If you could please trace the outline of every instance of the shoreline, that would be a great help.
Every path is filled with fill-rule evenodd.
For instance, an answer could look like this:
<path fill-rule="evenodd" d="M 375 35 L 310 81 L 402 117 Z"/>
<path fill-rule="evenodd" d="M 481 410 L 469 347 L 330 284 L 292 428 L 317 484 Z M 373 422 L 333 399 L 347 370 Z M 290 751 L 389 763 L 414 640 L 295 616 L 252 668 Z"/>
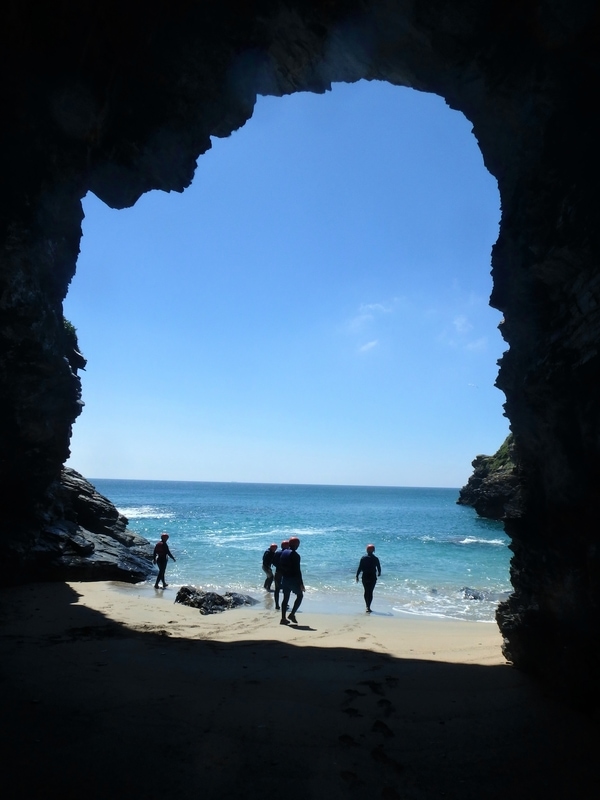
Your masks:
<path fill-rule="evenodd" d="M 595 774 L 597 733 L 591 720 L 545 696 L 543 691 L 503 661 L 499 631 L 493 626 L 460 621 L 353 614 L 313 613 L 307 600 L 297 626 L 280 626 L 278 614 L 253 605 L 203 617 L 196 609 L 172 603 L 173 597 L 148 596 L 144 587 L 103 582 L 28 585 L 0 590 L 0 634 L 4 651 L 0 664 L 3 756 L 20 778 L 16 798 L 46 798 L 51 785 L 65 798 L 105 798 L 110 791 L 137 796 L 167 791 L 185 799 L 201 796 L 209 800 L 262 800 L 271 787 L 280 787 L 288 800 L 347 800 L 367 791 L 374 797 L 428 800 L 434 796 L 464 800 L 562 796 L 585 799 Z"/>
<path fill-rule="evenodd" d="M 321 605 L 314 609 L 306 598 L 297 614 L 299 626 L 283 626 L 279 624 L 280 614 L 274 608 L 272 595 L 262 604 L 238 608 L 212 615 L 201 615 L 198 610 L 174 603 L 177 588 L 157 591 L 145 585 L 131 585 L 113 582 L 102 582 L 94 584 L 69 583 L 70 587 L 80 595 L 79 602 L 134 630 L 163 630 L 176 638 L 211 639 L 224 642 L 271 639 L 288 642 L 298 646 L 365 648 L 399 657 L 425 657 L 429 660 L 504 665 L 506 661 L 501 652 L 502 638 L 497 626 L 469 621 L 446 619 L 376 611 L 369 615 L 361 611 L 327 613 Z M 117 595 L 129 602 L 116 603 Z"/>
<path fill-rule="evenodd" d="M 479 623 L 496 627 L 495 611 L 500 600 L 495 601 L 475 599 L 464 599 L 462 613 L 445 613 L 441 610 L 435 611 L 402 607 L 402 600 L 397 593 L 389 595 L 385 586 L 381 587 L 378 581 L 373 602 L 374 615 L 418 620 L 425 619 L 455 622 Z M 302 606 L 302 612 L 332 615 L 351 615 L 364 613 L 363 586 L 351 580 L 346 587 L 329 587 L 325 588 L 308 584 Z M 274 594 L 272 590 L 268 593 L 260 586 L 226 585 L 201 581 L 182 583 L 174 577 L 173 582 L 169 581 L 168 593 L 174 596 L 182 586 L 190 586 L 222 595 L 229 591 L 249 596 L 256 600 L 258 605 L 268 611 L 274 611 Z M 124 589 L 133 588 L 140 590 L 141 596 L 147 596 L 154 593 L 154 575 L 152 578 L 137 584 L 123 584 Z M 500 598 L 508 597 L 508 593 Z"/>
<path fill-rule="evenodd" d="M 308 586 L 305 593 L 300 613 L 312 613 L 320 615 L 331 615 L 362 616 L 364 612 L 364 605 L 362 584 L 357 584 L 354 591 L 325 591 Z M 395 606 L 385 594 L 376 592 L 373 603 L 373 616 L 419 620 L 423 619 L 472 624 L 480 624 L 497 626 L 495 619 L 482 619 L 445 615 L 441 613 L 422 613 L 404 610 Z M 164 599 L 174 598 L 181 586 L 190 586 L 206 591 L 215 592 L 222 595 L 229 591 L 252 597 L 256 601 L 255 610 L 260 608 L 270 612 L 275 611 L 273 590 L 267 591 L 259 587 L 233 589 L 220 585 L 179 584 L 170 582 Z M 104 582 L 113 586 L 115 590 L 130 594 L 134 593 L 142 598 L 148 598 L 155 595 L 153 579 L 135 584 L 113 581 Z M 79 587 L 86 584 L 78 582 Z"/>

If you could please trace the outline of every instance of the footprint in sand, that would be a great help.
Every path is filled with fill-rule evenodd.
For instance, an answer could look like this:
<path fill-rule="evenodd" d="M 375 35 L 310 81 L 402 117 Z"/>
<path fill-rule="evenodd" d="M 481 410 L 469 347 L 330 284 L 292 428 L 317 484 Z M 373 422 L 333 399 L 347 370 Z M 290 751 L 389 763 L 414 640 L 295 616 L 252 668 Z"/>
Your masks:
<path fill-rule="evenodd" d="M 362 717 L 362 714 L 355 708 L 348 708 L 342 710 L 342 713 L 346 713 L 349 716 L 354 718 L 358 717 Z"/>
<path fill-rule="evenodd" d="M 404 766 L 392 758 L 383 750 L 383 746 L 380 745 L 371 751 L 371 757 L 377 762 L 393 769 L 398 774 L 404 773 Z"/>
<path fill-rule="evenodd" d="M 361 681 L 359 685 L 365 685 L 369 687 L 374 693 L 380 695 L 384 695 L 384 690 L 382 684 L 379 682 L 367 680 L 365 681 Z"/>
<path fill-rule="evenodd" d="M 378 707 L 383 711 L 384 716 L 388 717 L 395 711 L 395 707 L 393 705 L 388 699 L 382 698 L 377 703 Z"/>
<path fill-rule="evenodd" d="M 392 731 L 386 723 L 380 720 L 376 720 L 373 724 L 371 729 L 373 732 L 380 733 L 386 738 L 391 738 L 395 736 L 394 732 Z"/>
<path fill-rule="evenodd" d="M 345 692 L 348 696 L 344 702 L 350 702 L 358 697 L 362 697 L 366 696 L 365 693 L 354 689 L 346 689 Z"/>
<path fill-rule="evenodd" d="M 381 664 L 378 664 L 368 667 L 363 670 L 365 672 L 376 672 L 382 669 L 383 665 Z"/>

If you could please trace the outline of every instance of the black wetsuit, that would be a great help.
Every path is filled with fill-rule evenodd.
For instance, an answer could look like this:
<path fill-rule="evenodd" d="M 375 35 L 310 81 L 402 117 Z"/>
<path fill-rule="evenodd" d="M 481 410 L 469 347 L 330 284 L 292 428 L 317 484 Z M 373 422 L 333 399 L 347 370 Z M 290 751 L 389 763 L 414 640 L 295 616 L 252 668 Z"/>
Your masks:
<path fill-rule="evenodd" d="M 272 564 L 275 568 L 274 580 L 275 586 L 274 595 L 276 611 L 280 609 L 279 600 L 282 575 L 280 569 L 280 560 L 283 550 L 279 549 L 273 553 L 272 560 Z"/>
<path fill-rule="evenodd" d="M 264 584 L 264 589 L 270 590 L 272 584 L 274 579 L 273 571 L 271 566 L 273 562 L 273 558 L 274 554 L 270 548 L 264 552 L 262 560 L 262 569 L 266 574 L 266 578 Z"/>
<path fill-rule="evenodd" d="M 299 607 L 302 602 L 303 596 L 303 582 L 301 569 L 300 565 L 301 561 L 300 556 L 296 550 L 288 549 L 281 552 L 279 567 L 282 576 L 281 585 L 283 596 L 281 607 L 282 617 L 282 621 L 284 621 L 288 605 L 290 594 L 295 593 L 296 597 L 290 616 L 294 616 Z"/>
<path fill-rule="evenodd" d="M 381 567 L 379 559 L 371 552 L 361 558 L 356 575 L 357 581 L 362 571 L 362 581 L 364 589 L 364 595 L 367 611 L 371 611 L 371 605 L 373 597 L 373 592 L 377 581 L 377 577 L 381 575 Z"/>
<path fill-rule="evenodd" d="M 165 572 L 169 556 L 174 562 L 175 560 L 166 542 L 162 540 L 155 545 L 154 552 L 154 560 L 158 567 L 159 573 L 155 583 L 155 588 L 159 588 L 159 582 L 162 581 L 164 588 L 168 585 L 165 580 Z"/>

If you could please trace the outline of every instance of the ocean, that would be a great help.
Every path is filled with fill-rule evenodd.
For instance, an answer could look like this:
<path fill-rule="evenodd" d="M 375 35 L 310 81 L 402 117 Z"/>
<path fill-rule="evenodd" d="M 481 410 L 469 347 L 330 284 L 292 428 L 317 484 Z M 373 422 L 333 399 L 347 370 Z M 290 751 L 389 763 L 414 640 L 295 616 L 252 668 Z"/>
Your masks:
<path fill-rule="evenodd" d="M 457 489 L 258 484 L 95 479 L 91 482 L 129 519 L 129 529 L 155 542 L 165 530 L 176 562 L 168 561 L 167 578 L 173 596 L 180 585 L 192 585 L 220 593 L 229 590 L 251 595 L 269 608 L 274 608 L 273 595 L 263 590 L 262 553 L 273 543 L 298 535 L 306 593 L 301 609 L 302 613 L 365 613 L 361 584 L 354 581 L 358 563 L 368 543 L 374 544 L 383 569 L 375 590 L 373 613 L 387 615 L 416 615 L 491 623 L 499 601 L 510 593 L 508 540 L 501 523 L 479 518 L 472 508 L 456 505 Z"/>

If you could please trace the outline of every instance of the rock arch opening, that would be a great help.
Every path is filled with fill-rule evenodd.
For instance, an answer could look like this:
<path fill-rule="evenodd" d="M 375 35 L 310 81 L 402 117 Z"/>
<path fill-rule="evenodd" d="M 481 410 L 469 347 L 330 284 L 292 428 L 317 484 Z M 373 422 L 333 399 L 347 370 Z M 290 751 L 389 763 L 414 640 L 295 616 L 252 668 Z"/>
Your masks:
<path fill-rule="evenodd" d="M 65 313 L 79 329 L 81 347 L 91 364 L 82 378 L 87 408 L 74 429 L 71 465 L 87 476 L 454 487 L 464 484 L 476 452 L 496 450 L 508 431 L 501 407 L 504 397 L 493 385 L 504 345 L 497 329 L 500 314 L 489 308 L 491 249 L 497 236 L 499 212 L 495 181 L 485 170 L 468 122 L 437 97 L 379 82 L 335 85 L 328 95 L 300 94 L 285 98 L 261 98 L 250 122 L 230 138 L 213 141 L 213 149 L 200 160 L 193 185 L 183 195 L 147 194 L 130 211 L 112 212 L 89 197 L 78 271 L 65 302 Z"/>
<path fill-rule="evenodd" d="M 596 514 L 599 454 L 600 280 L 598 276 L 598 117 L 587 88 L 598 68 L 598 16 L 595 2 L 551 3 L 515 9 L 510 2 L 388 3 L 384 0 L 280 1 L 169 4 L 141 14 L 139 1 L 131 0 L 93 12 L 83 3 L 58 16 L 54 6 L 24 3 L 10 6 L 2 54 L 13 80 L 1 88 L 7 119 L 4 161 L 0 424 L 5 535 L 16 541 L 15 564 L 23 564 L 41 528 L 61 513 L 48 494 L 66 458 L 71 427 L 80 410 L 80 385 L 66 357 L 61 305 L 74 271 L 80 236 L 81 199 L 90 189 L 115 208 L 128 206 L 149 189 L 181 190 L 189 184 L 196 160 L 213 136 L 226 135 L 250 118 L 256 94 L 279 95 L 305 90 L 322 92 L 333 81 L 376 79 L 437 93 L 472 122 L 488 170 L 498 179 L 503 212 L 499 239 L 493 254 L 493 305 L 504 314 L 503 333 L 511 349 L 503 358 L 498 383 L 504 392 L 523 477 L 525 513 L 511 524 L 514 594 L 499 615 L 508 655 L 522 668 L 556 677 L 557 683 L 593 690 L 600 656 L 597 637 L 600 600 L 600 563 Z M 19 495 L 28 521 L 13 502 Z"/>

